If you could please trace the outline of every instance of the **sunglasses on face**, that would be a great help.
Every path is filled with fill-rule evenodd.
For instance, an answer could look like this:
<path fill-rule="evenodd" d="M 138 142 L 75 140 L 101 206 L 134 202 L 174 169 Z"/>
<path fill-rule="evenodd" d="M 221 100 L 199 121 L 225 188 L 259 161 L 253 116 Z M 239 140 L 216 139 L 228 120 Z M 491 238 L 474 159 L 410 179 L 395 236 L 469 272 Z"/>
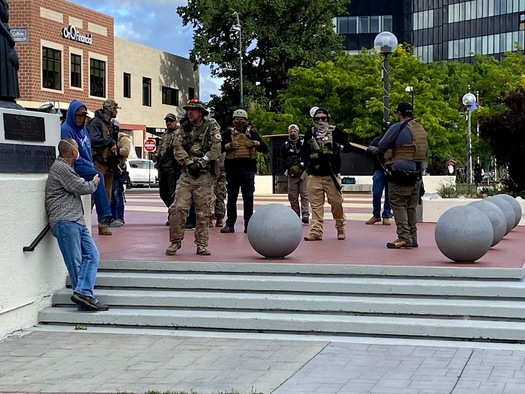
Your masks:
<path fill-rule="evenodd" d="M 325 116 L 321 117 L 316 117 L 313 119 L 317 122 L 318 121 L 326 121 L 327 119 L 327 117 Z"/>

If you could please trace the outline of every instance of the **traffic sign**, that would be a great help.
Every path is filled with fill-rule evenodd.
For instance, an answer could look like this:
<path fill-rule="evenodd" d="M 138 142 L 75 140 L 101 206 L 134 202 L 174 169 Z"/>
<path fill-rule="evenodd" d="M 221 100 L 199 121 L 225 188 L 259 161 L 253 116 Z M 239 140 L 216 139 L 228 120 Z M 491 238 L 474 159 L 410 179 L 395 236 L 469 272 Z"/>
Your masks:
<path fill-rule="evenodd" d="M 153 139 L 149 138 L 144 141 L 144 149 L 148 152 L 154 152 L 156 149 L 156 141 Z"/>

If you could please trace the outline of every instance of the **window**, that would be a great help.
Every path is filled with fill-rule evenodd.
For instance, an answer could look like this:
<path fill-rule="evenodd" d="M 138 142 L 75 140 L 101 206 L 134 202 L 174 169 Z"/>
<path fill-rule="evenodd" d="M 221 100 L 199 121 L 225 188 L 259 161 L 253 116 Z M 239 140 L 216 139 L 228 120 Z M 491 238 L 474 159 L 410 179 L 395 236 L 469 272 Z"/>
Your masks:
<path fill-rule="evenodd" d="M 106 87 L 106 62 L 96 59 L 90 59 L 90 95 L 97 97 L 105 97 Z"/>
<path fill-rule="evenodd" d="M 165 104 L 174 106 L 178 106 L 179 104 L 179 91 L 176 89 L 165 87 L 163 85 L 162 90 L 162 104 Z"/>
<path fill-rule="evenodd" d="M 369 27 L 369 17 L 367 16 L 363 16 L 359 17 L 359 33 L 368 33 L 370 32 Z"/>
<path fill-rule="evenodd" d="M 82 86 L 82 80 L 81 69 L 82 59 L 80 55 L 76 54 L 71 54 L 70 78 L 70 83 L 71 87 L 81 88 Z"/>
<path fill-rule="evenodd" d="M 62 90 L 61 79 L 61 66 L 62 62 L 61 57 L 61 51 L 46 47 L 42 47 L 42 87 L 44 88 L 58 90 Z"/>
<path fill-rule="evenodd" d="M 151 79 L 149 78 L 143 77 L 142 90 L 142 105 L 145 106 L 151 106 Z"/>
<path fill-rule="evenodd" d="M 131 74 L 127 73 L 124 73 L 123 76 L 123 97 L 127 98 L 131 98 Z"/>
<path fill-rule="evenodd" d="M 188 99 L 190 100 L 195 98 L 195 89 L 191 87 L 189 87 L 188 94 Z"/>

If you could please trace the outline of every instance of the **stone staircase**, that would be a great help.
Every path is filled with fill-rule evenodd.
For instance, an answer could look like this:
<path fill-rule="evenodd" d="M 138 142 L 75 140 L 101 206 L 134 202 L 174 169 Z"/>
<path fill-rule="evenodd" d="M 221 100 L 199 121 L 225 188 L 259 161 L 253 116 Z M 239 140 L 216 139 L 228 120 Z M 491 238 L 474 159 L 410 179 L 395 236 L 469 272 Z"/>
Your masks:
<path fill-rule="evenodd" d="M 410 267 L 326 265 L 266 263 L 238 263 L 103 261 L 100 265 L 96 291 L 97 297 L 112 308 L 108 312 L 78 313 L 70 300 L 71 289 L 65 288 L 53 295 L 52 306 L 39 312 L 39 325 L 82 326 L 107 326 L 123 328 L 146 328 L 150 329 L 288 333 L 301 335 L 370 336 L 509 342 L 525 342 L 525 287 L 523 269 L 427 267 Z"/>

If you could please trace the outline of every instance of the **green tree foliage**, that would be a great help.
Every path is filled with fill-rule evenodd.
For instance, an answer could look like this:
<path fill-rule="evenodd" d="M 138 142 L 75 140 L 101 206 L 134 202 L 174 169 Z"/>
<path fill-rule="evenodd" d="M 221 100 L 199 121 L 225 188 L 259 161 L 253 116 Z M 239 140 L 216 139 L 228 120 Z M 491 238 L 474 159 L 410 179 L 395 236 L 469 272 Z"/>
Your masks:
<path fill-rule="evenodd" d="M 194 63 L 210 65 L 214 76 L 224 78 L 221 97 L 228 97 L 229 102 L 221 105 L 219 97 L 212 102 L 220 119 L 227 104 L 231 106 L 226 113 L 235 108 L 239 102 L 239 36 L 234 27 L 237 22 L 234 12 L 238 13 L 242 35 L 243 71 L 245 103 L 256 102 L 266 108 L 278 108 L 277 93 L 287 86 L 288 70 L 295 67 L 310 67 L 318 61 L 329 60 L 337 52 L 342 50 L 342 39 L 334 32 L 332 18 L 344 11 L 347 1 L 341 0 L 191 0 L 187 6 L 178 7 L 177 12 L 181 16 L 184 25 L 192 25 L 194 29 L 194 46 L 189 57 Z"/>
<path fill-rule="evenodd" d="M 315 67 L 308 68 L 298 67 L 289 71 L 289 87 L 281 92 L 282 109 L 283 115 L 270 113 L 259 108 L 257 120 L 260 129 L 266 134 L 277 134 L 285 132 L 289 122 L 298 123 L 303 129 L 312 125 L 309 109 L 314 105 L 326 107 L 330 112 L 334 123 L 343 128 L 353 142 L 368 144 L 371 139 L 380 134 L 383 117 L 383 85 L 381 77 L 381 66 L 383 57 L 372 51 L 363 51 L 357 55 L 340 55 L 334 61 L 318 62 Z M 457 155 L 456 148 L 460 140 L 465 141 L 465 132 L 459 132 L 463 121 L 461 114 L 456 108 L 451 108 L 445 100 L 447 89 L 448 67 L 432 67 L 420 61 L 400 46 L 395 53 L 388 58 L 390 65 L 390 103 L 391 121 L 395 121 L 394 109 L 400 101 L 411 102 L 411 95 L 404 90 L 409 85 L 414 87 L 414 104 L 416 116 L 428 131 L 432 160 L 447 160 Z M 464 151 L 464 146 L 460 146 L 457 151 Z"/>
<path fill-rule="evenodd" d="M 525 145 L 525 90 L 521 88 L 508 94 L 501 102 L 506 107 L 503 111 L 480 119 L 480 134 L 481 138 L 485 139 L 492 148 L 494 154 L 499 165 L 503 167 L 507 167 L 508 173 L 507 186 L 511 192 L 517 193 L 525 191 L 525 163 L 524 159 Z"/>

